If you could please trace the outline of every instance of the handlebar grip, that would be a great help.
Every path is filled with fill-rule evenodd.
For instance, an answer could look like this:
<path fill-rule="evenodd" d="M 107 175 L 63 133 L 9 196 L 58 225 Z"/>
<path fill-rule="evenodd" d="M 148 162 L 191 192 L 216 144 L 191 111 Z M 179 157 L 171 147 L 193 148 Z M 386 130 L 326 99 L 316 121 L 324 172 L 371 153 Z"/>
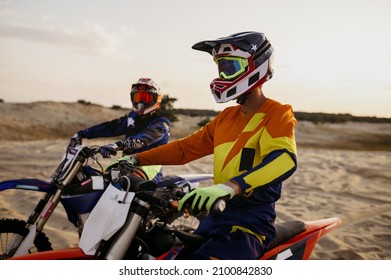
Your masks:
<path fill-rule="evenodd" d="M 97 146 L 92 146 L 88 148 L 90 148 L 90 149 L 94 154 L 99 153 L 100 153 L 101 149 L 101 147 Z"/>
<path fill-rule="evenodd" d="M 187 193 L 186 192 L 178 191 L 176 193 L 175 191 L 175 196 L 179 198 L 180 199 L 184 197 Z"/>

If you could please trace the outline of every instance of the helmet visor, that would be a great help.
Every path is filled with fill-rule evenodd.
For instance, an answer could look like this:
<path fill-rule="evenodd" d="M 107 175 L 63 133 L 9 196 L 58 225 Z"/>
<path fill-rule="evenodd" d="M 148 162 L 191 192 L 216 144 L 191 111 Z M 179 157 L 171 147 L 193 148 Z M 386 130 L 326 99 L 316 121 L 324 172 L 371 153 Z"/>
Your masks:
<path fill-rule="evenodd" d="M 248 66 L 248 62 L 246 58 L 236 57 L 219 57 L 215 59 L 215 61 L 218 67 L 219 76 L 221 79 L 230 80 L 235 78 L 239 76 L 243 73 L 244 73 L 247 66 Z"/>

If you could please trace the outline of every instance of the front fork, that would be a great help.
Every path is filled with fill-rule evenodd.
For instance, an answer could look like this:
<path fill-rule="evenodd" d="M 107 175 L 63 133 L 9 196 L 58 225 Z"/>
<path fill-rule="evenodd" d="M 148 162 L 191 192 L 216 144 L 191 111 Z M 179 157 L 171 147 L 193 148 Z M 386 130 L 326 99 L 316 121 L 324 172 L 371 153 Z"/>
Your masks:
<path fill-rule="evenodd" d="M 64 179 L 61 185 L 59 186 L 54 194 L 46 193 L 43 198 L 37 206 L 33 213 L 29 218 L 27 223 L 30 225 L 36 223 L 37 225 L 37 232 L 41 232 L 56 207 L 61 200 L 61 196 L 63 188 L 69 184 L 76 175 L 79 170 L 82 166 L 81 162 L 77 161 L 72 169 Z"/>
<path fill-rule="evenodd" d="M 131 208 L 125 223 L 121 230 L 117 233 L 106 254 L 106 260 L 120 260 L 124 259 L 124 257 L 136 234 L 138 228 L 143 220 L 148 214 L 150 206 L 148 203 L 139 199 L 135 198 L 132 202 Z"/>
<path fill-rule="evenodd" d="M 50 193 L 46 193 L 40 200 L 38 204 L 35 208 L 32 214 L 28 217 L 26 228 L 30 230 L 34 229 L 33 225 L 36 225 L 35 229 L 35 233 L 28 233 L 36 235 L 37 232 L 42 232 L 45 225 L 53 213 L 58 204 L 61 200 L 61 196 L 63 188 L 69 184 L 82 166 L 81 162 L 77 161 L 72 169 L 64 179 L 61 185 L 57 186 L 57 188 L 54 194 Z M 14 252 L 20 247 L 24 245 L 27 245 L 22 247 L 30 248 L 34 244 L 22 244 L 25 242 L 30 242 L 30 238 L 20 237 L 14 237 L 14 238 L 7 250 L 9 253 Z"/>

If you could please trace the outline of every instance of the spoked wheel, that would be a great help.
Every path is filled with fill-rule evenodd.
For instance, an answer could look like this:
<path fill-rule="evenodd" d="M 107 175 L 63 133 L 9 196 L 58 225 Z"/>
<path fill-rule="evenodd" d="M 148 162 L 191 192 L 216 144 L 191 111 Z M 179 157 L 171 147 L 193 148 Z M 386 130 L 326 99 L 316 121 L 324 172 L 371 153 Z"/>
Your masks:
<path fill-rule="evenodd" d="M 16 250 L 12 250 L 10 247 L 12 243 L 18 238 L 23 238 L 27 235 L 29 231 L 26 227 L 26 222 L 21 220 L 13 219 L 0 219 L 0 259 L 6 259 L 11 258 L 14 254 Z M 49 240 L 43 232 L 39 232 L 34 241 L 34 246 L 29 249 L 29 253 L 45 251 L 52 250 L 52 246 Z"/>

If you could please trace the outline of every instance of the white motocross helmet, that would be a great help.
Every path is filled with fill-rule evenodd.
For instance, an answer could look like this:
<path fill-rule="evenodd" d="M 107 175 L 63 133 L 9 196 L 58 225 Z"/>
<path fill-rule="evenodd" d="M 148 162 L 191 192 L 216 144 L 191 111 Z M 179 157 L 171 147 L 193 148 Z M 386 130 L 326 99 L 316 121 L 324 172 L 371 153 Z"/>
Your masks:
<path fill-rule="evenodd" d="M 241 96 L 273 77 L 273 48 L 263 33 L 249 31 L 238 33 L 225 37 L 219 38 L 215 40 L 208 40 L 199 42 L 192 46 L 193 49 L 207 52 L 211 54 L 218 67 L 219 77 L 213 80 L 210 85 L 211 91 L 217 103 L 224 103 L 236 99 L 238 100 Z"/>
<path fill-rule="evenodd" d="M 155 83 L 152 79 L 148 78 L 140 78 L 137 83 L 133 84 L 131 88 L 130 96 L 134 111 L 139 115 L 146 115 L 151 114 L 155 112 L 160 109 L 161 102 L 162 98 L 161 90 L 157 83 Z"/>

